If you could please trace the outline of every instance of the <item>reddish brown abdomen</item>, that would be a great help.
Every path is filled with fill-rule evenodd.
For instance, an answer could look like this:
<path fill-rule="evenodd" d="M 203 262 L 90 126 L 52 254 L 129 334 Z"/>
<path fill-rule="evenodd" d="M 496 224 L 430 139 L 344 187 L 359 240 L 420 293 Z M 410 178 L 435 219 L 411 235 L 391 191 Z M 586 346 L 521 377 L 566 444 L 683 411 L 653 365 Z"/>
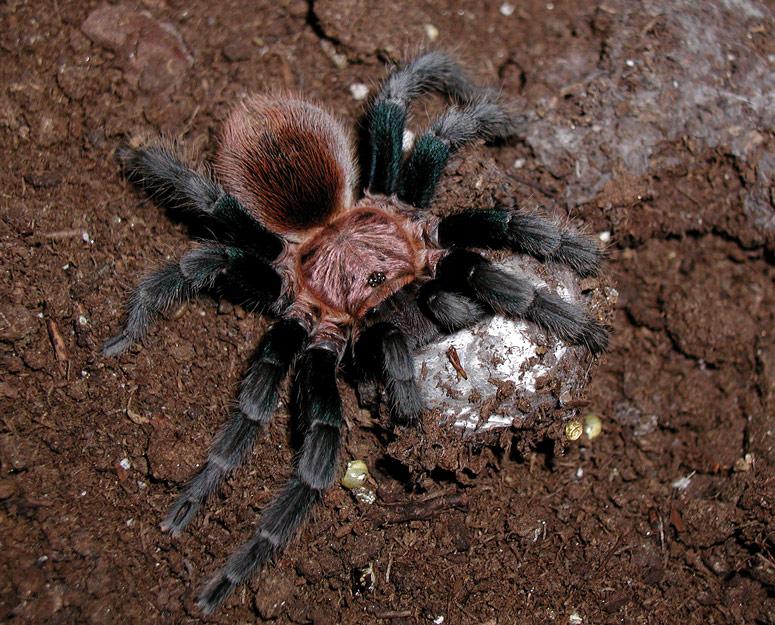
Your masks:
<path fill-rule="evenodd" d="M 325 224 L 339 211 L 350 206 L 356 177 L 349 143 L 341 127 L 332 116 L 316 106 L 291 98 L 275 99 L 254 95 L 234 110 L 224 125 L 216 166 L 219 177 L 228 191 L 265 226 L 280 233 L 300 232 Z"/>

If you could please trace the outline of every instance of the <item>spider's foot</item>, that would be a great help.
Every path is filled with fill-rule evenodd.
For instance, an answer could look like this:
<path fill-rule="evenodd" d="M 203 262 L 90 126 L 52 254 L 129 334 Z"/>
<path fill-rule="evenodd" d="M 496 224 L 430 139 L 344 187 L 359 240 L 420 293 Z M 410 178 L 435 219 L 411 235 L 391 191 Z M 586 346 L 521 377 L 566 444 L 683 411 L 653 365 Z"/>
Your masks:
<path fill-rule="evenodd" d="M 590 317 L 583 309 L 562 299 L 555 294 L 543 289 L 534 290 L 532 301 L 524 311 L 524 316 L 565 341 L 586 346 L 594 355 L 605 351 L 608 341 L 608 334 L 604 326 L 595 319 Z"/>
<path fill-rule="evenodd" d="M 101 351 L 104 356 L 111 357 L 117 356 L 127 350 L 132 344 L 134 342 L 132 338 L 124 332 L 121 333 L 107 340 L 102 346 Z"/>
<path fill-rule="evenodd" d="M 203 589 L 199 595 L 197 605 L 198 609 L 205 615 L 210 615 L 222 605 L 237 585 L 228 578 L 227 573 L 220 572 L 211 579 Z"/>
<path fill-rule="evenodd" d="M 421 434 L 425 432 L 423 419 L 421 415 L 414 415 L 404 420 L 397 419 L 396 421 L 401 427 L 411 429 L 417 429 Z"/>
<path fill-rule="evenodd" d="M 175 503 L 165 519 L 161 524 L 162 531 L 170 533 L 173 536 L 178 536 L 190 522 L 197 513 L 201 506 L 200 502 L 189 500 L 181 496 Z"/>
<path fill-rule="evenodd" d="M 590 319 L 584 326 L 578 337 L 577 341 L 585 345 L 592 354 L 599 354 L 604 352 L 608 349 L 609 334 L 603 325 L 595 320 Z"/>
<path fill-rule="evenodd" d="M 422 397 L 413 377 L 403 380 L 389 380 L 386 386 L 388 391 L 388 395 L 391 406 L 391 417 L 394 422 L 400 426 L 409 427 L 421 427 L 424 408 Z"/>
<path fill-rule="evenodd" d="M 561 246 L 554 255 L 554 259 L 564 263 L 576 271 L 583 278 L 598 275 L 603 258 L 603 253 L 594 239 L 567 232 L 561 235 Z"/>

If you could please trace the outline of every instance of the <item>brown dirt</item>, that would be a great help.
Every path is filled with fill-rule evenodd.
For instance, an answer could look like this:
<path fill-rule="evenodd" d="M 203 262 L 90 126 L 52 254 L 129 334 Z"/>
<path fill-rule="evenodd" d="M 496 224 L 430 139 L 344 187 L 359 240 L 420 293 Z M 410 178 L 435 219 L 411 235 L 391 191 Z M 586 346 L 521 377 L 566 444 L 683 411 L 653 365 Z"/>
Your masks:
<path fill-rule="evenodd" d="M 605 431 L 593 442 L 564 443 L 560 430 L 544 439 L 518 432 L 519 447 L 472 447 L 463 464 L 446 467 L 433 455 L 407 466 L 379 430 L 350 419 L 344 455 L 367 458 L 379 485 L 377 502 L 369 507 L 336 487 L 280 562 L 239 590 L 212 622 L 343 623 L 579 623 L 775 623 L 775 343 L 772 338 L 775 301 L 773 194 L 775 139 L 772 120 L 753 98 L 707 100 L 683 110 L 693 63 L 666 52 L 694 40 L 676 38 L 673 15 L 623 2 L 520 2 L 508 18 L 494 3 L 410 2 L 287 1 L 234 3 L 228 11 L 206 3 L 153 0 L 105 8 L 100 2 L 26 3 L 12 0 L 1 5 L 0 128 L 5 157 L 0 164 L 2 263 L 0 424 L 0 621 L 12 623 L 186 623 L 200 620 L 193 600 L 204 579 L 249 532 L 258 511 L 290 469 L 286 413 L 282 410 L 248 467 L 238 472 L 181 539 L 172 541 L 158 526 L 181 483 L 194 471 L 225 412 L 264 324 L 225 302 L 197 301 L 121 359 L 104 360 L 97 348 L 118 326 L 126 291 L 140 271 L 186 248 L 186 231 L 122 182 L 111 153 L 129 135 L 172 135 L 200 157 L 212 154 L 214 132 L 231 103 L 250 90 L 299 89 L 354 124 L 363 110 L 348 91 L 352 83 L 372 84 L 384 75 L 385 63 L 428 41 L 430 23 L 438 30 L 438 46 L 460 50 L 482 82 L 498 82 L 534 116 L 528 140 L 466 153 L 466 164 L 451 172 L 440 195 L 441 209 L 482 194 L 474 184 L 476 167 L 511 172 L 512 194 L 519 204 L 565 215 L 612 235 L 609 271 L 620 293 L 611 346 L 593 380 L 585 410 L 602 416 Z M 702 70 L 720 94 L 761 84 L 773 73 L 772 7 L 754 2 L 727 2 L 713 16 L 723 53 Z M 580 158 L 573 144 L 559 157 L 541 133 L 550 128 L 585 128 L 599 114 L 607 119 Z M 653 78 L 676 79 L 676 100 L 650 112 L 636 102 L 647 70 Z M 443 495 L 426 519 L 397 522 L 395 504 Z M 372 562 L 376 574 L 374 589 L 354 596 L 351 572 Z M 597 71 L 633 98 L 613 99 L 609 82 L 576 82 Z M 625 140 L 649 142 L 646 160 L 632 159 Z M 682 2 L 681 18 L 700 19 L 705 2 Z M 673 107 L 687 128 L 676 131 L 659 115 Z M 343 388 L 351 416 L 358 415 L 352 392 Z M 587 172 L 605 172 L 596 187 Z"/>

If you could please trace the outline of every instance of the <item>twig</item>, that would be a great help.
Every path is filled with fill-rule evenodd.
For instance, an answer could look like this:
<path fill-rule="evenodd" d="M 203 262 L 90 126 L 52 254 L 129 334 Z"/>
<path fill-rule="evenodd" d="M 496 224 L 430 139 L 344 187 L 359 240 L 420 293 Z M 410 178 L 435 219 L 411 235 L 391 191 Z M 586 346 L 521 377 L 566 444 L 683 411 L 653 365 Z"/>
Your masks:
<path fill-rule="evenodd" d="M 53 319 L 46 319 L 46 324 L 51 344 L 54 350 L 57 361 L 69 361 L 65 340 L 56 323 Z"/>
<path fill-rule="evenodd" d="M 399 611 L 388 611 L 378 612 L 374 613 L 375 618 L 382 619 L 389 619 L 406 618 L 411 616 L 412 612 L 409 610 L 401 610 Z"/>
<path fill-rule="evenodd" d="M 45 233 L 42 236 L 49 239 L 64 239 L 68 238 L 81 237 L 84 231 L 83 229 L 66 229 L 68 230 L 63 230 Z"/>
<path fill-rule="evenodd" d="M 463 494 L 441 495 L 423 502 L 412 502 L 392 505 L 381 510 L 377 514 L 377 521 L 379 525 L 384 525 L 419 520 L 427 520 L 443 509 L 457 507 L 467 508 L 467 497 Z"/>
<path fill-rule="evenodd" d="M 676 185 L 676 190 L 682 195 L 688 199 L 697 206 L 700 206 L 700 203 L 690 195 L 677 186 Z"/>
<path fill-rule="evenodd" d="M 522 178 L 510 172 L 506 172 L 507 176 L 520 184 L 527 186 L 536 190 L 546 196 L 556 200 L 558 196 L 558 194 L 549 188 L 539 184 Z"/>
<path fill-rule="evenodd" d="M 462 378 L 467 380 L 467 374 L 461 364 L 457 350 L 454 346 L 450 346 L 446 352 L 446 354 L 450 362 L 453 367 L 458 373 Z"/>

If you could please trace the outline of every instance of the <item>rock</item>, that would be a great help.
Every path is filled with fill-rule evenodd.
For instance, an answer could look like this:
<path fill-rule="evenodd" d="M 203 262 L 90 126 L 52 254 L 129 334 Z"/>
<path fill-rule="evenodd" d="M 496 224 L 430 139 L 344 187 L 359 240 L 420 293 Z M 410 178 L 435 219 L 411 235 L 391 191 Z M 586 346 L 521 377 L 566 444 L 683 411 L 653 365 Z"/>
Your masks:
<path fill-rule="evenodd" d="M 180 35 L 173 25 L 157 21 L 148 11 L 137 11 L 126 5 L 106 5 L 91 12 L 81 26 L 81 30 L 92 42 L 114 52 L 124 69 L 124 77 L 131 85 L 151 94 L 166 94 L 172 92 L 177 84 L 182 81 L 193 62 Z"/>

